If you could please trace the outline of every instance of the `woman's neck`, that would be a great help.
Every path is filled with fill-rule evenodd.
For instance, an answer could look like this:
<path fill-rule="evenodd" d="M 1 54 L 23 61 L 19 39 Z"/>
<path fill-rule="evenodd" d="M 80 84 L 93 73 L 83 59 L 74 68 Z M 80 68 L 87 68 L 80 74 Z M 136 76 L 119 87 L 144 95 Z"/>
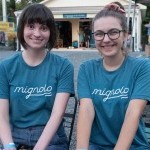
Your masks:
<path fill-rule="evenodd" d="M 122 64 L 125 58 L 125 55 L 123 54 L 121 54 L 115 57 L 113 57 L 109 58 L 111 57 L 107 58 L 109 57 L 103 59 L 103 65 L 106 70 L 111 71 L 117 70 Z"/>
<path fill-rule="evenodd" d="M 31 66 L 36 66 L 40 64 L 44 59 L 46 57 L 47 51 L 46 50 L 36 51 L 37 50 L 33 51 L 29 50 L 24 50 L 22 53 L 23 58 L 26 63 Z"/>

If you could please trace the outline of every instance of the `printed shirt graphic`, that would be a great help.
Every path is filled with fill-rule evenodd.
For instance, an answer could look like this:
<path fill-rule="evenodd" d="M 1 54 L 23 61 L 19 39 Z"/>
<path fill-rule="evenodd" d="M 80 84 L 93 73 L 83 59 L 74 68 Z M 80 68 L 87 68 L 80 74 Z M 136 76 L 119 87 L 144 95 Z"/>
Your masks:
<path fill-rule="evenodd" d="M 77 85 L 77 90 L 79 98 L 80 99 L 84 98 L 88 98 L 92 99 L 94 105 L 95 111 L 95 118 L 93 124 L 91 133 L 90 142 L 97 144 L 108 150 L 113 148 L 115 145 L 119 135 L 124 119 L 127 108 L 130 100 L 135 99 L 139 99 L 150 100 L 150 63 L 145 59 L 139 59 L 128 56 L 125 60 L 120 68 L 114 71 L 106 71 L 103 67 L 102 63 L 102 59 L 88 61 L 81 64 L 79 71 Z M 148 147 L 148 144 L 146 138 L 144 134 L 143 126 L 143 122 L 144 121 L 140 120 L 140 125 L 136 136 L 131 147 L 138 146 L 140 147 L 142 141 L 144 149 Z"/>
<path fill-rule="evenodd" d="M 22 93 L 26 94 L 25 99 L 29 99 L 31 97 L 46 96 L 44 97 L 48 96 L 52 96 L 52 86 L 48 86 L 45 84 L 44 86 L 38 87 L 27 87 L 29 86 L 23 87 L 15 87 L 14 92 L 15 93 L 21 93 L 24 94 Z"/>
<path fill-rule="evenodd" d="M 46 57 L 42 63 L 37 66 L 33 67 L 27 65 L 24 61 L 21 53 L 17 54 L 9 59 L 5 60 L 0 63 L 0 98 L 5 99 L 10 99 L 10 118 L 13 125 L 20 128 L 25 128 L 30 126 L 45 125 L 47 122 L 50 116 L 54 102 L 56 94 L 57 93 L 65 92 L 74 94 L 73 75 L 73 67 L 71 63 L 66 59 L 48 52 Z"/>
<path fill-rule="evenodd" d="M 106 87 L 104 90 L 98 89 L 94 89 L 92 93 L 92 95 L 95 95 L 104 96 L 106 97 L 102 99 L 104 103 L 105 102 L 108 100 L 119 98 L 124 99 L 128 98 L 128 96 L 129 88 L 121 87 L 121 88 L 109 90 L 106 90 Z"/>

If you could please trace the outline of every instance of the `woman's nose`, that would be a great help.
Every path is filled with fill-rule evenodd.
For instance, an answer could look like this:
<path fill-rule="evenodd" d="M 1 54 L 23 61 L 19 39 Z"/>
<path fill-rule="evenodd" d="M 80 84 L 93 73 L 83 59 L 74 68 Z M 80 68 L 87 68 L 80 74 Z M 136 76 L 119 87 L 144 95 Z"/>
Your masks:
<path fill-rule="evenodd" d="M 110 41 L 110 39 L 108 35 L 109 34 L 105 34 L 103 40 L 104 41 Z"/>
<path fill-rule="evenodd" d="M 34 32 L 34 36 L 39 37 L 41 34 L 39 29 L 35 29 Z"/>

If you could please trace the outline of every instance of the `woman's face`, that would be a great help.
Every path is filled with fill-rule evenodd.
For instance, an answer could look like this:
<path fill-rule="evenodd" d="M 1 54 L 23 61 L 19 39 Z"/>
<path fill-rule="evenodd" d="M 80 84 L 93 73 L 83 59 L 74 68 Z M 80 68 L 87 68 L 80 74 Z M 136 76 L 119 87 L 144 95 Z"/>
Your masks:
<path fill-rule="evenodd" d="M 127 37 L 126 33 L 123 30 L 120 24 L 120 20 L 116 18 L 112 17 L 103 17 L 98 19 L 97 19 L 94 24 L 94 33 L 95 43 L 97 48 L 101 54 L 105 57 L 109 57 L 117 55 L 122 52 L 121 48 L 123 47 L 123 44 Z M 109 34 L 106 34 L 107 33 Z"/>
<path fill-rule="evenodd" d="M 50 32 L 49 28 L 45 25 L 37 23 L 32 23 L 34 24 L 26 24 L 24 28 L 24 39 L 27 45 L 27 49 L 36 50 L 43 50 L 45 47 L 48 41 L 50 36 Z"/>

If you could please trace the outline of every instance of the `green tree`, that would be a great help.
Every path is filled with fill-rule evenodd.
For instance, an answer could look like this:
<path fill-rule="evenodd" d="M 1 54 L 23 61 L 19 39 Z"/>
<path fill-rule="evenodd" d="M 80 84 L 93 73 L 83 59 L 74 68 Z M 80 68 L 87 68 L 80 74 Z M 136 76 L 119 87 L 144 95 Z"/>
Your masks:
<path fill-rule="evenodd" d="M 15 14 L 14 13 L 16 9 L 16 4 L 15 0 L 11 0 L 7 3 L 8 15 L 8 21 L 11 22 L 15 22 Z"/>
<path fill-rule="evenodd" d="M 34 3 L 38 3 L 42 1 L 43 0 L 21 0 L 21 1 L 16 3 L 16 10 L 21 10 L 28 5 Z"/>
<path fill-rule="evenodd" d="M 33 3 L 38 3 L 42 1 L 43 0 L 30 0 L 32 4 Z"/>
<path fill-rule="evenodd" d="M 14 12 L 16 8 L 16 4 L 15 6 L 16 3 L 15 0 L 10 0 L 9 4 L 10 10 L 11 8 Z"/>
<path fill-rule="evenodd" d="M 2 21 L 2 0 L 0 0 L 0 21 Z"/>
<path fill-rule="evenodd" d="M 146 16 L 149 20 L 150 22 L 150 3 L 149 5 L 148 3 L 147 8 Z"/>
<path fill-rule="evenodd" d="M 16 9 L 15 4 L 15 0 L 11 0 L 6 2 L 7 8 L 7 15 L 8 19 L 7 17 L 8 21 L 13 22 L 15 22 L 15 17 L 14 12 Z M 3 19 L 2 8 L 2 0 L 0 0 L 0 21 L 4 20 Z"/>

